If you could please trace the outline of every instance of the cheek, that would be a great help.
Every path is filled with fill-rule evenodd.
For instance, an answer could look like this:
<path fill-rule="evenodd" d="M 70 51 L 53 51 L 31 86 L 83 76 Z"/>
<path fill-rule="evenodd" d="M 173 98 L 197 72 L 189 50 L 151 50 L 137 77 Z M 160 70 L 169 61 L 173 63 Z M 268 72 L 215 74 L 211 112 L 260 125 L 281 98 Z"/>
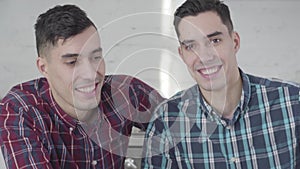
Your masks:
<path fill-rule="evenodd" d="M 60 63 L 51 63 L 48 68 L 48 78 L 47 78 L 53 86 L 55 88 L 61 92 L 68 92 L 73 89 L 72 88 L 73 74 L 73 70 L 65 66 Z"/>
<path fill-rule="evenodd" d="M 56 76 L 51 78 L 51 88 L 55 89 L 56 92 L 60 95 L 64 97 L 70 97 L 72 95 L 73 85 L 73 81 L 72 83 L 73 78 L 71 77 L 61 73 Z"/>
<path fill-rule="evenodd" d="M 56 74 L 55 73 L 52 79 L 56 81 L 54 82 L 58 84 L 63 88 L 68 89 L 72 89 L 73 82 L 75 79 L 73 71 L 65 69 L 57 69 Z"/>
<path fill-rule="evenodd" d="M 185 57 L 184 61 L 187 66 L 191 69 L 193 69 L 195 64 L 197 61 L 196 57 L 194 56 L 187 56 L 189 57 Z"/>
<path fill-rule="evenodd" d="M 230 47 L 229 46 L 223 47 L 225 46 L 217 48 L 216 49 L 216 55 L 219 60 L 224 63 L 225 62 L 227 61 L 228 63 L 228 61 L 232 56 L 232 51 Z"/>
<path fill-rule="evenodd" d="M 60 77 L 60 83 L 59 81 L 60 85 L 64 88 L 67 89 L 66 92 L 72 90 L 73 88 L 73 86 L 75 79 L 71 73 L 71 75 L 69 74 L 61 74 Z"/>

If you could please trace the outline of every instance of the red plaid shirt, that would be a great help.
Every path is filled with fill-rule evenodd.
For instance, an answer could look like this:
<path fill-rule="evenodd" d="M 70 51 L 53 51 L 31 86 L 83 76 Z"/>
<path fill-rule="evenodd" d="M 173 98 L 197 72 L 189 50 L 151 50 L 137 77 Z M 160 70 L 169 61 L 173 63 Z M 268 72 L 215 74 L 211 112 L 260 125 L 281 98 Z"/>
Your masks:
<path fill-rule="evenodd" d="M 36 168 L 40 169 L 47 168 L 66 168 L 71 169 L 78 168 L 82 169 L 89 168 L 125 168 L 123 166 L 129 139 L 133 125 L 144 130 L 147 128 L 147 119 L 158 103 L 162 101 L 161 97 L 154 89 L 137 79 L 123 75 L 114 75 L 112 76 L 106 76 L 101 95 L 101 100 L 99 106 L 99 118 L 93 127 L 89 126 L 87 128 L 81 123 L 64 112 L 57 104 L 52 97 L 47 80 L 44 78 L 37 79 L 16 86 L 11 89 L 0 105 L 0 133 L 2 150 L 6 164 L 8 168 Z"/>

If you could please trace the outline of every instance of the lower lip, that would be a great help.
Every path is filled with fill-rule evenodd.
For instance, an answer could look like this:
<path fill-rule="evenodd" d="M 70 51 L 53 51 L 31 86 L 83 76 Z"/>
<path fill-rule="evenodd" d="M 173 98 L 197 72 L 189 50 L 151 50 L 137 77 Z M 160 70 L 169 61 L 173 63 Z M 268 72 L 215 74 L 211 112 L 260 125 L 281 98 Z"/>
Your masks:
<path fill-rule="evenodd" d="M 217 71 L 211 74 L 204 74 L 200 71 L 197 71 L 201 76 L 207 79 L 212 79 L 216 77 L 217 77 L 218 74 L 221 69 L 221 66 L 218 66 L 217 69 Z"/>

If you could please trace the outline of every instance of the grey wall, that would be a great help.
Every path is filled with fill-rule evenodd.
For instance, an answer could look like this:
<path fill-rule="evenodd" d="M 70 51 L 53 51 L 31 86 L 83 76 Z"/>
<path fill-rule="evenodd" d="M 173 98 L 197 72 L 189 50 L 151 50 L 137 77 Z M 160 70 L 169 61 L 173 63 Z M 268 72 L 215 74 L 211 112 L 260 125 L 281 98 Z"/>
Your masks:
<path fill-rule="evenodd" d="M 177 5 L 182 4 L 182 0 L 155 0 L 151 1 L 145 0 L 122 0 L 98 1 L 94 0 L 84 1 L 75 0 L 63 1 L 56 0 L 52 1 L 29 0 L 25 1 L 11 0 L 0 0 L 0 49 L 1 53 L 0 62 L 0 97 L 5 95 L 11 86 L 17 83 L 40 76 L 35 64 L 36 54 L 33 26 L 38 15 L 56 4 L 75 3 L 82 7 L 94 21 L 100 29 L 106 60 L 108 73 L 125 73 L 135 75 L 152 84 L 159 89 L 169 88 L 165 95 L 172 95 L 178 90 L 188 87 L 192 82 L 185 68 L 177 54 L 177 43 L 172 24 L 172 15 Z M 300 1 L 296 0 L 281 1 L 277 0 L 225 0 L 230 6 L 236 30 L 240 33 L 242 43 L 238 58 L 241 68 L 247 72 L 262 76 L 282 78 L 288 80 L 300 82 L 300 69 L 298 65 L 300 49 L 298 44 L 300 24 L 297 18 L 300 14 Z"/>
<path fill-rule="evenodd" d="M 0 98 L 4 96 L 12 85 L 40 76 L 35 65 L 36 53 L 33 26 L 38 15 L 56 4 L 64 4 L 70 2 L 77 4 L 83 8 L 97 25 L 101 33 L 108 73 L 124 73 L 138 76 L 161 91 L 165 96 L 169 96 L 180 90 L 190 86 L 193 82 L 177 54 L 177 43 L 172 25 L 172 15 L 177 5 L 181 4 L 182 0 L 101 0 L 90 0 L 86 1 L 74 0 L 62 1 L 54 0 L 50 1 L 32 0 L 21 1 L 17 0 L 0 0 L 0 49 L 1 53 L 0 62 Z M 300 25 L 298 16 L 300 16 L 300 0 L 225 0 L 230 6 L 236 30 L 241 34 L 241 47 L 238 57 L 240 66 L 244 71 L 254 74 L 267 77 L 275 77 L 293 81 L 300 82 L 300 59 L 299 36 Z"/>

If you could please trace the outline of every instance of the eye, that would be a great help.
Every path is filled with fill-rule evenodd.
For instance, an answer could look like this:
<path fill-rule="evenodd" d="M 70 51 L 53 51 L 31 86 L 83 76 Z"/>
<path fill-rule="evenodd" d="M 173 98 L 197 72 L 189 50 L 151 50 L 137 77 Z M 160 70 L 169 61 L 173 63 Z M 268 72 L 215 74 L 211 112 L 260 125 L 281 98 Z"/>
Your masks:
<path fill-rule="evenodd" d="M 67 61 L 66 64 L 69 65 L 75 65 L 77 61 L 77 59 L 73 59 L 75 60 Z"/>
<path fill-rule="evenodd" d="M 185 49 L 187 50 L 191 50 L 193 48 L 193 44 L 187 44 L 189 45 L 185 45 Z"/>
<path fill-rule="evenodd" d="M 190 44 L 183 44 L 185 49 L 185 50 L 190 51 L 195 49 L 196 45 L 192 43 L 188 43 Z"/>
<path fill-rule="evenodd" d="M 92 56 L 91 61 L 97 63 L 98 63 L 103 59 L 102 55 L 95 55 L 97 56 Z"/>
<path fill-rule="evenodd" d="M 102 56 L 94 56 L 93 58 L 96 60 L 102 59 Z"/>
<path fill-rule="evenodd" d="M 221 42 L 221 39 L 217 38 L 212 39 L 210 40 L 211 44 L 217 44 Z"/>

